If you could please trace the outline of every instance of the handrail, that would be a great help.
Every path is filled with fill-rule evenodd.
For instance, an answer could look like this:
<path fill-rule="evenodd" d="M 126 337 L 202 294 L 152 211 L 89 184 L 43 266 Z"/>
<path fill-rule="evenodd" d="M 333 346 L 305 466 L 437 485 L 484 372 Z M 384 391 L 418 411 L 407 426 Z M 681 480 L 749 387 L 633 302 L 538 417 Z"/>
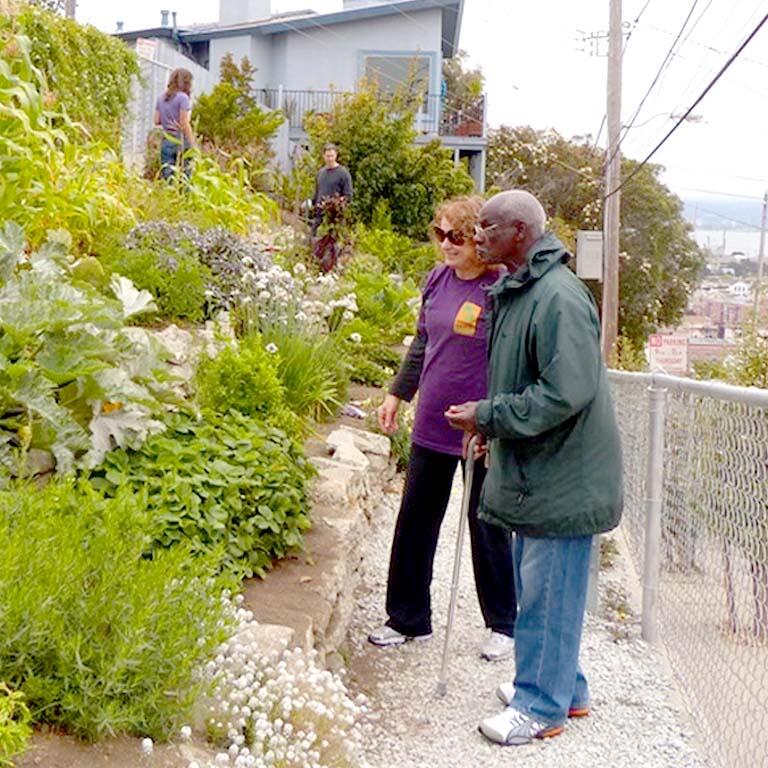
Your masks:
<path fill-rule="evenodd" d="M 609 378 L 616 381 L 634 381 L 655 388 L 663 388 L 668 390 L 712 397 L 719 400 L 740 403 L 751 406 L 768 408 L 768 389 L 762 389 L 755 387 L 744 387 L 732 385 L 717 381 L 706 381 L 696 380 L 659 373 L 619 371 L 614 369 L 609 369 Z"/>

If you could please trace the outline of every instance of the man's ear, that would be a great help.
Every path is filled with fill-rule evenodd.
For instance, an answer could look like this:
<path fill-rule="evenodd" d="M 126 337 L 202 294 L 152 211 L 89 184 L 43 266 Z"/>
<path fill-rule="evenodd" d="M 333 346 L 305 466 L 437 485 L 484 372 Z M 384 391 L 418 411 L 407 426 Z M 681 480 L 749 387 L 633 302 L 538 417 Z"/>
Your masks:
<path fill-rule="evenodd" d="M 516 234 L 515 239 L 519 242 L 524 242 L 527 236 L 527 232 L 528 228 L 525 222 L 519 221 L 515 222 Z"/>

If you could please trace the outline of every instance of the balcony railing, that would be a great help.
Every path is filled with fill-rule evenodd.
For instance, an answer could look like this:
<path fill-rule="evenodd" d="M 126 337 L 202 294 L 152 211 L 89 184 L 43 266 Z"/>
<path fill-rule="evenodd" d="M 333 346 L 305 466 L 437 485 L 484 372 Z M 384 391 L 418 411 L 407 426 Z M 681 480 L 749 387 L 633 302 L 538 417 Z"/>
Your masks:
<path fill-rule="evenodd" d="M 416 116 L 415 127 L 420 134 L 431 134 L 443 137 L 463 137 L 484 138 L 486 131 L 486 101 L 484 95 L 458 105 L 448 105 L 444 97 L 436 94 L 427 94 Z M 271 109 L 283 109 L 287 116 L 291 130 L 298 131 L 304 130 L 306 118 L 311 114 L 323 114 L 331 112 L 336 102 L 350 94 L 348 92 L 325 90 L 306 90 L 260 89 L 255 94 L 261 105 Z"/>

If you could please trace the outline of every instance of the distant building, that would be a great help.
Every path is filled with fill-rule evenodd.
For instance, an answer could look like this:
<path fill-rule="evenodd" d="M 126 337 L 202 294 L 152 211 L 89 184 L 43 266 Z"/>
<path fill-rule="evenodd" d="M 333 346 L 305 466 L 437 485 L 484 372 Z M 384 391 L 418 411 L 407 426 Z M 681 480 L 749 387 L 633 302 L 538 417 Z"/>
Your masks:
<path fill-rule="evenodd" d="M 136 49 L 152 69 L 151 94 L 137 97 L 136 120 L 141 122 L 131 133 L 133 154 L 142 150 L 150 127 L 145 114 L 169 66 L 189 66 L 195 76 L 195 93 L 205 92 L 218 82 L 221 58 L 229 52 L 238 63 L 245 55 L 257 69 L 254 84 L 255 94 L 266 107 L 285 110 L 289 118 L 275 146 L 278 163 L 287 169 L 294 147 L 305 142 L 304 118 L 311 112 L 327 112 L 342 94 L 354 91 L 363 76 L 376 81 L 383 92 L 390 92 L 411 76 L 423 85 L 425 96 L 416 119 L 419 143 L 437 138 L 453 151 L 456 162 L 465 161 L 478 189 L 483 190 L 487 142 L 486 101 L 484 94 L 458 109 L 446 110 L 442 74 L 442 62 L 457 53 L 465 0 L 343 0 L 342 11 L 320 14 L 310 10 L 272 15 L 270 0 L 220 0 L 218 23 L 184 27 L 168 26 L 118 33 L 118 37 Z"/>

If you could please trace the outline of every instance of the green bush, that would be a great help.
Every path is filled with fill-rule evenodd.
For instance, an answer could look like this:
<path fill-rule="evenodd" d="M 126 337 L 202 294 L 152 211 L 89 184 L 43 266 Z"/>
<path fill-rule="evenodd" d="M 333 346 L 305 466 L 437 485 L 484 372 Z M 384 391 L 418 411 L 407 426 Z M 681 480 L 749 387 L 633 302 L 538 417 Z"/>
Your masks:
<path fill-rule="evenodd" d="M 122 246 L 109 250 L 101 260 L 110 271 L 126 276 L 138 287 L 149 291 L 155 299 L 158 316 L 174 320 L 202 321 L 206 316 L 206 291 L 212 280 L 211 272 L 205 265 L 201 264 L 195 255 L 179 249 L 174 252 L 158 252 L 147 248 L 129 249 Z"/>
<path fill-rule="evenodd" d="M 259 416 L 265 419 L 284 407 L 284 392 L 276 368 L 276 362 L 265 348 L 260 337 L 256 335 L 248 343 L 237 346 L 228 343 L 214 358 L 204 356 L 200 361 L 196 373 L 197 400 L 202 407 L 221 414 L 234 409 L 247 416 Z"/>
<path fill-rule="evenodd" d="M 416 309 L 419 297 L 419 291 L 411 280 L 406 280 L 399 284 L 392 281 L 388 275 L 361 270 L 353 262 L 345 277 L 345 283 L 341 292 L 347 291 L 351 282 L 356 298 L 358 309 L 358 318 L 379 330 L 379 340 L 388 343 L 401 343 L 403 338 L 414 333 L 416 325 Z"/>
<path fill-rule="evenodd" d="M 146 443 L 140 451 L 114 451 L 108 454 L 101 468 L 93 474 L 92 481 L 110 495 L 122 488 L 145 490 L 152 520 L 149 532 L 157 547 L 171 547 L 185 542 L 197 553 L 217 552 L 221 568 L 232 569 L 242 575 L 264 575 L 274 561 L 302 547 L 304 531 L 309 529 L 307 485 L 313 471 L 298 441 L 275 427 L 233 411 L 223 415 L 207 413 L 203 421 L 179 415 L 169 418 L 169 430 Z"/>
<path fill-rule="evenodd" d="M 165 739 L 187 720 L 198 689 L 194 676 L 224 637 L 224 620 L 220 599 L 223 582 L 214 578 L 215 557 L 191 558 L 189 548 L 182 546 L 147 557 L 150 521 L 140 497 L 123 490 L 107 501 L 86 484 L 53 483 L 40 492 L 24 488 L 0 494 L 0 552 L 0 677 L 25 695 L 34 719 L 62 728 L 89 741 L 123 732 Z"/>
<path fill-rule="evenodd" d="M 31 717 L 28 707 L 26 706 L 24 694 L 18 691 L 13 691 L 4 683 L 0 682 L 0 766 L 12 768 L 14 764 L 12 758 L 22 753 L 25 749 L 31 733 L 30 721 Z"/>
<path fill-rule="evenodd" d="M 359 221 L 369 225 L 377 218 L 383 206 L 388 206 L 394 230 L 415 237 L 424 237 L 435 209 L 443 200 L 471 192 L 474 185 L 464 166 L 455 166 L 451 151 L 445 148 L 436 140 L 422 146 L 415 146 L 415 116 L 424 96 L 419 87 L 406 88 L 391 96 L 382 95 L 374 83 L 362 81 L 356 92 L 337 99 L 329 112 L 310 116 L 305 123 L 311 146 L 308 156 L 295 170 L 296 188 L 304 188 L 310 172 L 315 170 L 325 143 L 332 141 L 340 147 L 340 161 L 348 167 L 353 178 L 355 193 L 351 204 L 353 216 Z"/>
<path fill-rule="evenodd" d="M 421 284 L 424 278 L 438 262 L 439 258 L 433 245 L 415 242 L 408 237 L 387 229 L 367 229 L 359 224 L 355 232 L 355 243 L 357 251 L 377 258 L 386 272 L 399 274 L 411 279 L 417 284 Z"/>
<path fill-rule="evenodd" d="M 309 417 L 317 420 L 334 415 L 342 405 L 346 397 L 348 374 L 342 351 L 333 337 L 301 330 L 293 325 L 274 324 L 265 330 L 262 336 L 263 343 L 274 345 L 277 371 L 285 392 L 285 401 L 289 408 L 300 417 Z"/>

